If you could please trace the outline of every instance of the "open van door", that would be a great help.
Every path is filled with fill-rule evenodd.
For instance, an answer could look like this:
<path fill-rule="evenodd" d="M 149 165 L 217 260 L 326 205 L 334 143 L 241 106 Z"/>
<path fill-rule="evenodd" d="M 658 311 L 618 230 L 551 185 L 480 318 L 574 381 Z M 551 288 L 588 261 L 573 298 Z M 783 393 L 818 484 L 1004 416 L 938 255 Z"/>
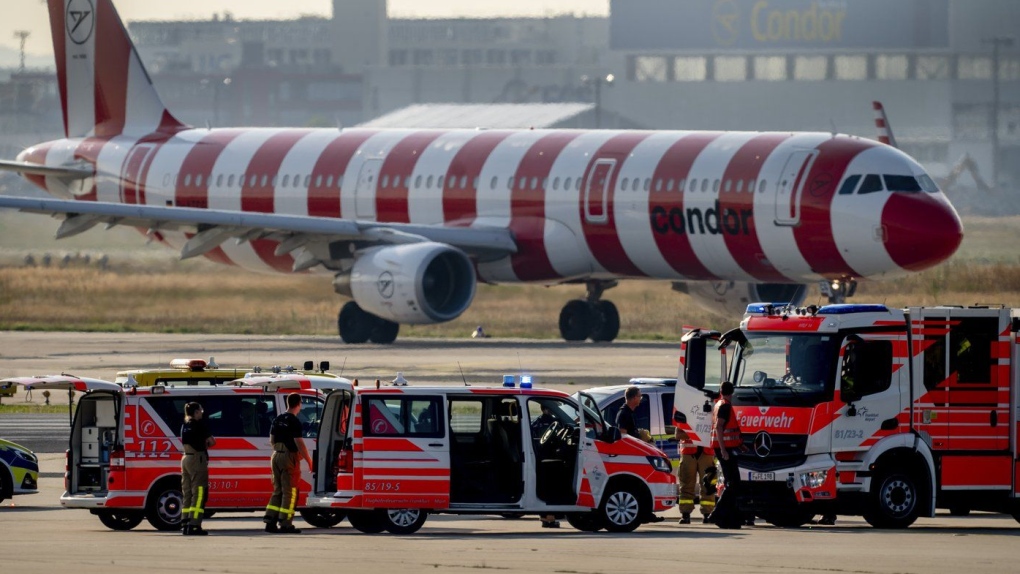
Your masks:
<path fill-rule="evenodd" d="M 579 403 L 579 422 L 580 434 L 578 459 L 579 463 L 576 468 L 575 491 L 578 495 L 576 505 L 594 508 L 601 499 L 608 479 L 608 475 L 596 444 L 596 440 L 605 440 L 606 434 L 609 430 L 598 408 L 597 402 L 591 395 L 582 392 L 575 395 Z"/>
<path fill-rule="evenodd" d="M 318 440 L 313 458 L 314 463 L 313 474 L 313 497 L 329 498 L 338 490 L 337 479 L 338 472 L 344 467 L 351 467 L 353 463 L 352 438 L 353 434 L 351 430 L 353 420 L 352 413 L 354 394 L 352 390 L 347 389 L 331 393 L 326 400 L 318 432 Z"/>
<path fill-rule="evenodd" d="M 23 387 L 27 390 L 58 390 L 72 392 L 90 393 L 96 391 L 103 391 L 117 395 L 117 413 L 121 402 L 120 398 L 124 390 L 121 386 L 114 383 L 102 380 L 83 377 L 77 377 L 70 375 L 49 375 L 45 376 L 15 377 L 0 380 L 0 384 L 12 384 Z M 69 401 L 69 419 L 73 425 L 73 413 L 72 409 L 73 401 Z"/>
<path fill-rule="evenodd" d="M 723 339 L 719 331 L 696 329 L 686 332 L 681 339 L 680 365 L 674 400 L 673 425 L 686 432 L 696 445 L 708 448 L 711 444 L 712 405 L 722 381 L 726 378 L 727 363 L 726 358 L 726 346 L 713 347 Z"/>

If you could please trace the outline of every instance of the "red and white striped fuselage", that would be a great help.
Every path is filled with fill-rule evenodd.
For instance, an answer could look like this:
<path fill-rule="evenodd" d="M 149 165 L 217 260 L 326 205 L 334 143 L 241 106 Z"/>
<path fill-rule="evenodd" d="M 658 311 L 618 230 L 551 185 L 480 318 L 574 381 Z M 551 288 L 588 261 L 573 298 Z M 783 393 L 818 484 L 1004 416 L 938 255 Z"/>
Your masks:
<path fill-rule="evenodd" d="M 96 165 L 96 178 L 76 199 L 104 202 L 202 208 L 430 225 L 506 227 L 513 231 L 518 253 L 477 267 L 483 281 L 552 283 L 580 279 L 638 278 L 793 283 L 842 278 L 888 278 L 927 268 L 948 258 L 959 244 L 963 232 L 957 214 L 940 191 L 881 189 L 882 193 L 845 193 L 844 183 L 852 176 L 926 176 L 922 167 L 897 149 L 857 137 L 819 133 L 557 130 L 157 129 L 147 135 L 63 139 L 29 148 L 18 159 L 55 167 L 83 160 Z M 291 272 L 294 257 L 274 254 L 275 241 L 259 239 L 244 243 L 227 242 L 205 256 L 254 270 Z M 179 249 L 191 235 L 161 231 L 158 238 Z M 57 195 L 67 195 L 61 185 L 50 185 L 42 175 L 29 178 Z"/>

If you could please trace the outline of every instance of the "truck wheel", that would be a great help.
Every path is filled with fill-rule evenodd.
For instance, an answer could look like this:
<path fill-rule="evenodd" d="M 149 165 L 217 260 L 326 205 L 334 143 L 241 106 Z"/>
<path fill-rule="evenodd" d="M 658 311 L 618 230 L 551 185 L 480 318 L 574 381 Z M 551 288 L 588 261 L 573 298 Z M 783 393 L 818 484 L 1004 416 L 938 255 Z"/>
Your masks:
<path fill-rule="evenodd" d="M 916 477 L 898 468 L 894 468 L 888 471 L 879 473 L 872 481 L 872 487 L 863 517 L 871 525 L 876 528 L 900 529 L 906 528 L 916 521 L 919 514 L 920 504 L 920 491 Z"/>
<path fill-rule="evenodd" d="M 411 534 L 419 530 L 425 522 L 428 515 L 427 511 L 420 509 L 390 509 L 382 512 L 384 519 L 385 529 L 392 534 L 404 535 Z"/>
<path fill-rule="evenodd" d="M 169 482 L 165 482 L 150 491 L 149 501 L 146 510 L 146 518 L 155 529 L 162 531 L 180 530 L 182 518 L 183 498 L 180 485 Z"/>
<path fill-rule="evenodd" d="M 386 520 L 384 515 L 384 511 L 376 510 L 370 511 L 352 511 L 348 513 L 347 517 L 352 527 L 363 533 L 370 534 L 376 534 L 381 532 L 386 529 Z"/>
<path fill-rule="evenodd" d="M 602 529 L 604 525 L 598 514 L 594 512 L 589 512 L 585 513 L 571 513 L 566 515 L 566 519 L 571 526 L 580 531 L 587 532 L 596 532 Z"/>
<path fill-rule="evenodd" d="M 640 525 L 642 517 L 646 515 L 648 511 L 640 496 L 621 485 L 610 488 L 605 495 L 599 510 L 600 518 L 603 522 L 606 529 L 611 532 L 630 532 L 634 530 Z"/>
<path fill-rule="evenodd" d="M 103 511 L 96 514 L 103 525 L 112 530 L 119 531 L 127 531 L 132 529 L 139 525 L 143 520 L 144 516 L 142 512 L 134 512 L 130 511 L 118 512 Z"/>
<path fill-rule="evenodd" d="M 346 512 L 340 511 L 317 509 L 301 509 L 299 513 L 305 522 L 312 526 L 320 528 L 331 528 L 336 526 L 346 518 Z"/>

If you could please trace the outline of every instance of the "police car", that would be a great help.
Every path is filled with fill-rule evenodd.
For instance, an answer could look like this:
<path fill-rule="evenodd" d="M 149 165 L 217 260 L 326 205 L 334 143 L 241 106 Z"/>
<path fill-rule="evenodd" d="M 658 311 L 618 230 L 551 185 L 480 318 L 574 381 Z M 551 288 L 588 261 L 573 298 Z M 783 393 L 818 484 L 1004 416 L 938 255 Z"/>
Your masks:
<path fill-rule="evenodd" d="M 635 413 L 636 427 L 649 430 L 656 447 L 668 455 L 675 466 L 679 463 L 673 422 L 674 394 L 677 378 L 658 378 L 638 377 L 632 379 L 626 384 L 592 388 L 582 391 L 594 398 L 603 417 L 610 424 L 615 424 L 618 411 L 624 406 L 626 390 L 631 386 L 636 386 L 641 390 L 642 399 Z"/>
<path fill-rule="evenodd" d="M 12 442 L 0 439 L 0 502 L 15 495 L 38 493 L 38 459 L 32 451 L 22 446 Z"/>

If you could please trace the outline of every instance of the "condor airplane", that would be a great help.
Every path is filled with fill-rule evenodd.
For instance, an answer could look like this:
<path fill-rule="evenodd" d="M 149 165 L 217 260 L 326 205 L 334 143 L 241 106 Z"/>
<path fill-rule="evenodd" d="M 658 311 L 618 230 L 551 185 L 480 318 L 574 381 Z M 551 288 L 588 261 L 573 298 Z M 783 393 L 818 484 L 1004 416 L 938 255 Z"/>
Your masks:
<path fill-rule="evenodd" d="M 470 306 L 478 283 L 584 284 L 588 296 L 565 304 L 558 320 L 563 339 L 612 341 L 619 332 L 619 314 L 602 293 L 622 279 L 660 279 L 679 283 L 710 308 L 742 310 L 747 301 L 803 301 L 807 282 L 838 284 L 837 298 L 859 279 L 888 279 L 929 268 L 951 257 L 962 240 L 962 224 L 955 210 L 918 163 L 892 146 L 856 137 L 826 133 L 556 130 L 200 129 L 181 124 L 163 105 L 110 0 L 48 0 L 66 138 L 33 146 L 3 164 L 57 198 L 51 199 L 0 198 L 0 206 L 62 217 L 57 238 L 69 237 L 100 224 L 133 226 L 187 258 L 201 255 L 220 263 L 266 272 L 332 274 L 335 291 L 352 299 L 338 312 L 338 332 L 345 343 L 394 342 L 400 325 L 453 321 Z"/>

